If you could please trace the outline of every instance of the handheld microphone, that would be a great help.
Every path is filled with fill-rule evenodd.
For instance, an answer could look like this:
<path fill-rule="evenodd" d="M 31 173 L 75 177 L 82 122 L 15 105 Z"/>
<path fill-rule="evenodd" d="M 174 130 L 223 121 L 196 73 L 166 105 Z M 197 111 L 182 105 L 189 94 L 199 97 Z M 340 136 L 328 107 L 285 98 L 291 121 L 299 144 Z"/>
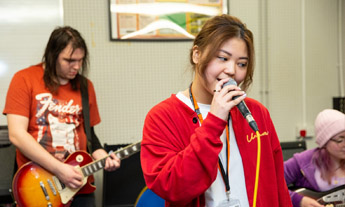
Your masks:
<path fill-rule="evenodd" d="M 237 106 L 239 110 L 245 119 L 246 119 L 250 126 L 255 132 L 258 131 L 258 127 L 257 124 L 254 119 L 252 115 L 244 101 L 241 101 Z M 237 84 L 235 80 L 231 79 L 229 81 L 224 84 L 223 85 L 222 87 L 229 85 L 233 85 L 237 86 Z M 238 98 L 240 96 L 235 96 L 234 98 L 233 96 L 233 100 Z"/>

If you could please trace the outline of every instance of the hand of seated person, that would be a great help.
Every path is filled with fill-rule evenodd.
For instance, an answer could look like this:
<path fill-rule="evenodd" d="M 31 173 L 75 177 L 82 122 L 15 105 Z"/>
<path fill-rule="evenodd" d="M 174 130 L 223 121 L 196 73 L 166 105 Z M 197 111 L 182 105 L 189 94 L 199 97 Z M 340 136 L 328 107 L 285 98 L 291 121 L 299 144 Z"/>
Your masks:
<path fill-rule="evenodd" d="M 300 203 L 300 207 L 324 207 L 324 205 L 319 204 L 317 201 L 309 197 L 305 196 L 304 196 L 301 201 Z"/>

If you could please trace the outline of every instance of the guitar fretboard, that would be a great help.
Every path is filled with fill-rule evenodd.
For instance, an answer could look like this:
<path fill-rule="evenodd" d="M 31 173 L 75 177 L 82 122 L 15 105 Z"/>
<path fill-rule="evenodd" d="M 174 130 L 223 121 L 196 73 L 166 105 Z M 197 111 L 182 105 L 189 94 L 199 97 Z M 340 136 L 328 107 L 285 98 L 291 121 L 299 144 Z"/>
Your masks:
<path fill-rule="evenodd" d="M 141 141 L 140 141 L 133 144 L 127 146 L 123 148 L 118 149 L 117 151 L 113 152 L 120 160 L 127 158 L 132 155 L 140 151 Z M 104 168 L 105 164 L 105 160 L 111 155 L 109 155 L 104 158 L 97 160 L 82 167 L 81 168 L 82 172 L 85 177 L 90 175 Z"/>

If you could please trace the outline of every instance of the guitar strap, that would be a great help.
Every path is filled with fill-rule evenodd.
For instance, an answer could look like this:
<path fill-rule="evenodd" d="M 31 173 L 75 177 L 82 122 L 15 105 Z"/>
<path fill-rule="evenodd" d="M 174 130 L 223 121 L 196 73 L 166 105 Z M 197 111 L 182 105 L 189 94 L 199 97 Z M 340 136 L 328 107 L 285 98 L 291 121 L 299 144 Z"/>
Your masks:
<path fill-rule="evenodd" d="M 84 118 L 84 127 L 87 138 L 87 145 L 89 153 L 93 152 L 92 151 L 91 139 L 92 139 L 91 135 L 91 131 L 89 115 L 89 104 L 88 87 L 88 83 L 86 78 L 80 75 L 81 80 L 80 85 L 81 94 L 82 98 L 82 110 Z"/>

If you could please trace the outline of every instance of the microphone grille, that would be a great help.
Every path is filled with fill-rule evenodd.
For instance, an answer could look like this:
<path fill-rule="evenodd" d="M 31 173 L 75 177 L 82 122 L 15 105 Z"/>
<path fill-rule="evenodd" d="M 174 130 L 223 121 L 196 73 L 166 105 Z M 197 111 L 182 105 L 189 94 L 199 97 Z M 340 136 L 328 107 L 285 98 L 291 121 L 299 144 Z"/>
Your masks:
<path fill-rule="evenodd" d="M 237 86 L 237 82 L 233 79 L 230 79 L 229 81 L 224 84 L 223 85 L 222 87 L 229 85 L 233 85 Z"/>

